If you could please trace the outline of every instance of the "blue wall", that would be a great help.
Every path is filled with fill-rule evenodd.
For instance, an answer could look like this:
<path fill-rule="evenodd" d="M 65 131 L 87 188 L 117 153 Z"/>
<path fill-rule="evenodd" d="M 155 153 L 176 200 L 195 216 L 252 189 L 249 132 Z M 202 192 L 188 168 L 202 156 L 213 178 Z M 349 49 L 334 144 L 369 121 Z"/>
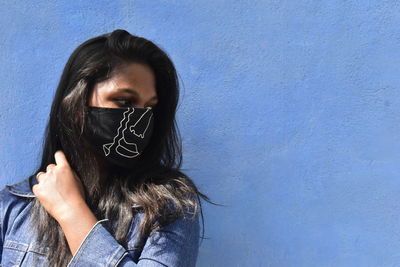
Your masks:
<path fill-rule="evenodd" d="M 204 204 L 206 235 L 211 239 L 203 240 L 197 266 L 397 266 L 400 261 L 400 96 L 398 87 L 400 82 L 400 6 L 397 1 L 271 1 L 41 1 L 9 1 L 0 3 L 0 88 L 0 137 L 1 185 L 24 179 L 38 164 L 43 132 L 54 92 L 64 64 L 74 48 L 88 38 L 120 28 L 152 40 L 167 51 L 175 63 L 183 83 L 178 119 L 184 143 L 184 169 L 211 199 L 228 207 L 218 207 Z"/>

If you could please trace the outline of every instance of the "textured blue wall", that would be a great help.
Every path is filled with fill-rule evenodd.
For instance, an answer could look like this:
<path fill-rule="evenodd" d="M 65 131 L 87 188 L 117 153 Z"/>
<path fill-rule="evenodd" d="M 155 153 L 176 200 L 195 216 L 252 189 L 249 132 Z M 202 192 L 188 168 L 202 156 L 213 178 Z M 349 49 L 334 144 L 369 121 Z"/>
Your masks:
<path fill-rule="evenodd" d="M 0 3 L 1 59 L 0 74 L 0 137 L 1 185 L 25 178 L 37 165 L 43 132 L 53 95 L 64 64 L 74 48 L 88 38 L 120 28 L 153 40 L 170 54 L 176 65 L 183 83 L 178 119 L 184 142 L 184 168 L 211 199 L 228 207 L 217 207 L 205 204 L 205 235 L 211 239 L 203 240 L 197 266 L 398 266 L 400 262 L 400 96 L 399 92 L 400 40 L 400 7 L 398 1 L 284 1 L 45 1 L 9 1 Z"/>

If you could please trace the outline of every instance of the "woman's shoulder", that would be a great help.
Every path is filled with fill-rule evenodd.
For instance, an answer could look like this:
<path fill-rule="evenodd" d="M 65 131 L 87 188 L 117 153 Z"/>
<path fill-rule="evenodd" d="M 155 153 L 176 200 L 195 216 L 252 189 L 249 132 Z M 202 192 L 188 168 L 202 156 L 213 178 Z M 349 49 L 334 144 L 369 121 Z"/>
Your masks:
<path fill-rule="evenodd" d="M 0 216 L 2 217 L 7 211 L 10 207 L 14 210 L 18 210 L 19 206 L 21 208 L 25 207 L 28 202 L 35 196 L 31 189 L 31 183 L 35 184 L 37 182 L 31 175 L 30 177 L 20 180 L 12 184 L 7 184 L 0 189 L 0 206 L 1 212 Z"/>
<path fill-rule="evenodd" d="M 0 243 L 2 251 L 0 258 L 1 263 L 5 266 L 21 266 L 26 264 L 30 266 L 45 266 L 45 255 L 49 253 L 49 248 L 38 242 L 35 233 L 30 227 L 31 209 L 32 205 L 31 201 L 36 197 L 31 190 L 31 182 L 36 183 L 35 179 L 29 178 L 20 180 L 12 184 L 7 184 L 0 189 Z"/>
<path fill-rule="evenodd" d="M 37 181 L 33 175 L 18 181 L 12 184 L 6 184 L 0 191 L 1 193 L 6 195 L 10 194 L 21 197 L 35 197 L 34 193 L 33 193 L 31 188 L 35 183 L 36 185 Z"/>

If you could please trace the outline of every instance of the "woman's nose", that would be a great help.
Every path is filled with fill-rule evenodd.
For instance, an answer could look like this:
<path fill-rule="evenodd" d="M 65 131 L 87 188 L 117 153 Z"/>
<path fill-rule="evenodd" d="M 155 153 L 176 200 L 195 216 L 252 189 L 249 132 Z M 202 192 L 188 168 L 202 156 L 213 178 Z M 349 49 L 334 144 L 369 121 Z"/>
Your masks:
<path fill-rule="evenodd" d="M 151 106 L 151 102 L 149 100 L 148 102 L 139 100 L 140 101 L 137 101 L 134 105 L 134 107 L 141 108 L 146 108 L 150 106 Z"/>
<path fill-rule="evenodd" d="M 143 103 L 138 103 L 134 105 L 134 107 L 139 108 L 145 108 L 145 104 Z"/>

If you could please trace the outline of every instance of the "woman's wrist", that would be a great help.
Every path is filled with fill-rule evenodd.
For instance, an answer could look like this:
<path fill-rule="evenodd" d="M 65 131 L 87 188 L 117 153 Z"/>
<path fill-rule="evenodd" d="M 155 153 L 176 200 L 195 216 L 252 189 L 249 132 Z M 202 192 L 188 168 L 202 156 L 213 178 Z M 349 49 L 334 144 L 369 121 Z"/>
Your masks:
<path fill-rule="evenodd" d="M 97 222 L 98 220 L 86 204 L 81 206 L 78 208 L 72 209 L 58 217 L 58 221 L 63 231 L 68 243 L 72 255 L 76 255 L 75 254 L 81 244 L 84 240 L 88 233 Z"/>
<path fill-rule="evenodd" d="M 60 225 L 65 224 L 67 224 L 83 216 L 88 216 L 88 214 L 93 214 L 90 209 L 85 202 L 79 202 L 81 203 L 77 203 L 72 206 L 63 207 L 59 207 L 59 209 L 56 214 L 57 214 L 54 218 L 57 220 Z"/>

